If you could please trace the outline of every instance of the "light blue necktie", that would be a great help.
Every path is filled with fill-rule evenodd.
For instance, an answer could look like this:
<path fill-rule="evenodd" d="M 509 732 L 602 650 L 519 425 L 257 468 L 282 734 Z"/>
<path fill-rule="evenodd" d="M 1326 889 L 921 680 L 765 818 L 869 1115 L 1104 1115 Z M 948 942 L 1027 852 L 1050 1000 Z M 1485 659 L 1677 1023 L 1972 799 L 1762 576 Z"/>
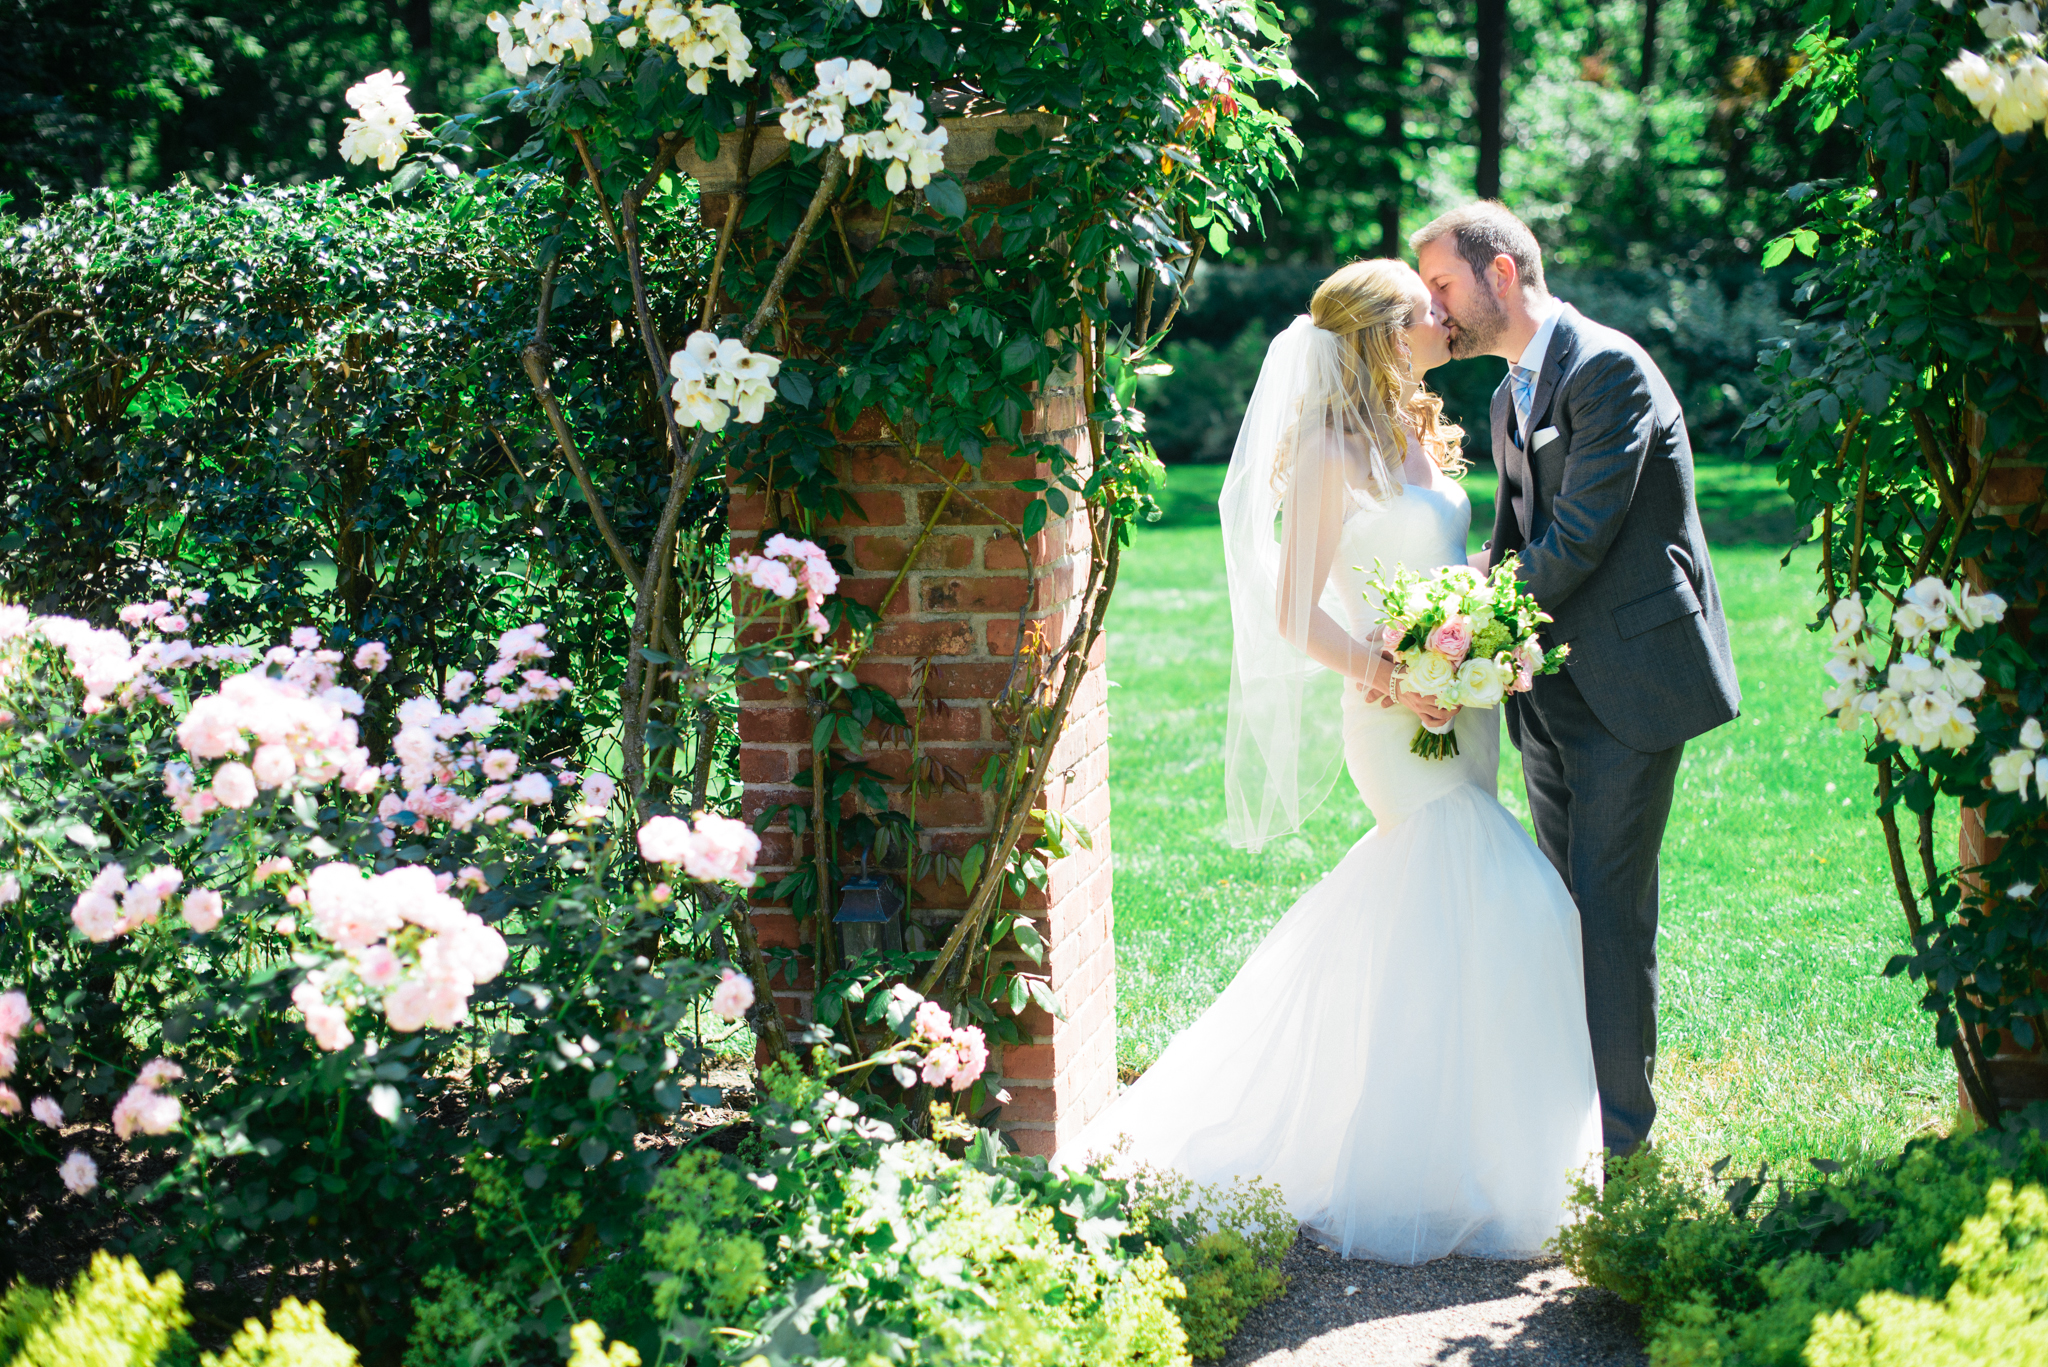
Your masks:
<path fill-rule="evenodd" d="M 1510 366 L 1511 378 L 1511 393 L 1518 417 L 1518 433 L 1527 427 L 1533 400 L 1533 391 L 1537 378 L 1537 372 L 1516 363 Z"/>

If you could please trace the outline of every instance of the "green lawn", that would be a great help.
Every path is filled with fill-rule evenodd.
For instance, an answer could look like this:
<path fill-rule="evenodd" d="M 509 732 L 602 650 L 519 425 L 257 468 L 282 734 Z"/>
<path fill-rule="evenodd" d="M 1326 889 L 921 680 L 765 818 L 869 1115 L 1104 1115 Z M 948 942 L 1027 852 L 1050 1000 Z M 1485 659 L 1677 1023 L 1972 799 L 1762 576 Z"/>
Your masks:
<path fill-rule="evenodd" d="M 1805 556 L 1777 565 L 1794 519 L 1766 470 L 1731 462 L 1701 463 L 1700 488 L 1744 692 L 1744 716 L 1689 745 L 1664 850 L 1659 1143 L 1688 1164 L 1733 1154 L 1740 1163 L 1895 1151 L 1911 1133 L 1946 1125 L 1954 1110 L 1954 1077 L 1907 985 L 1878 976 L 1884 960 L 1904 943 L 1858 745 L 1818 717 L 1821 648 L 1805 628 L 1814 610 Z M 1120 1055 L 1127 1071 L 1141 1068 L 1220 991 L 1267 928 L 1371 823 L 1345 784 L 1302 832 L 1253 856 L 1223 843 L 1220 746 L 1227 695 L 1229 618 L 1214 505 L 1223 467 L 1174 467 L 1163 521 L 1137 533 L 1110 612 Z M 1504 745 L 1503 800 L 1527 823 L 1517 755 Z M 1490 519 L 1491 491 L 1484 470 L 1470 477 L 1477 526 Z"/>

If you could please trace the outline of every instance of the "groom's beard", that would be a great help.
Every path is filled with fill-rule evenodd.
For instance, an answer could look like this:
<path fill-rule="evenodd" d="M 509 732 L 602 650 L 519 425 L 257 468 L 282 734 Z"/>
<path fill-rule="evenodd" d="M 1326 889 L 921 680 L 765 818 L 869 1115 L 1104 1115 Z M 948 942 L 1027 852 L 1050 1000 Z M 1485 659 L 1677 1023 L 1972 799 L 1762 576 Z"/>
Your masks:
<path fill-rule="evenodd" d="M 1509 322 L 1504 306 L 1490 293 L 1482 293 L 1474 311 L 1467 316 L 1453 317 L 1447 315 L 1445 320 L 1450 332 L 1448 345 L 1451 357 L 1461 359 L 1488 354 Z"/>

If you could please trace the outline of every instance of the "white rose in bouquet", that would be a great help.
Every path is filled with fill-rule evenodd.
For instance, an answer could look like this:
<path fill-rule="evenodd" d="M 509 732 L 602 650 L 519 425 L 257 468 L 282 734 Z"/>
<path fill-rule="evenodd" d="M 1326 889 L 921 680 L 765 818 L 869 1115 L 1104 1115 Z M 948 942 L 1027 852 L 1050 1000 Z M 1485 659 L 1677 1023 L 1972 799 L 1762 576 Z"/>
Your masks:
<path fill-rule="evenodd" d="M 1411 653 L 1413 658 L 1407 661 L 1406 681 L 1411 691 L 1435 698 L 1449 706 L 1454 706 L 1446 695 L 1456 690 L 1459 679 L 1458 670 L 1446 656 L 1432 649 Z"/>
<path fill-rule="evenodd" d="M 1465 698 L 1465 705 L 1486 708 L 1497 706 L 1503 700 L 1512 675 L 1493 658 L 1480 657 L 1467 660 L 1458 670 L 1458 680 Z"/>

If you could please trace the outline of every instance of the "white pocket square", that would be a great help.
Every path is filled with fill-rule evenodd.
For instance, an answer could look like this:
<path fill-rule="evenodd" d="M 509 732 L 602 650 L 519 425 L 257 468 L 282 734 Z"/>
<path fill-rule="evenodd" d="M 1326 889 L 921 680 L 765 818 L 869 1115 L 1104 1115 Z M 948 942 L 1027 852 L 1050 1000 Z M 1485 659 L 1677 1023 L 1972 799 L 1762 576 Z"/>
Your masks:
<path fill-rule="evenodd" d="M 1539 430 L 1535 433 L 1530 447 L 1532 451 L 1541 448 L 1559 437 L 1559 431 L 1554 425 Z"/>

